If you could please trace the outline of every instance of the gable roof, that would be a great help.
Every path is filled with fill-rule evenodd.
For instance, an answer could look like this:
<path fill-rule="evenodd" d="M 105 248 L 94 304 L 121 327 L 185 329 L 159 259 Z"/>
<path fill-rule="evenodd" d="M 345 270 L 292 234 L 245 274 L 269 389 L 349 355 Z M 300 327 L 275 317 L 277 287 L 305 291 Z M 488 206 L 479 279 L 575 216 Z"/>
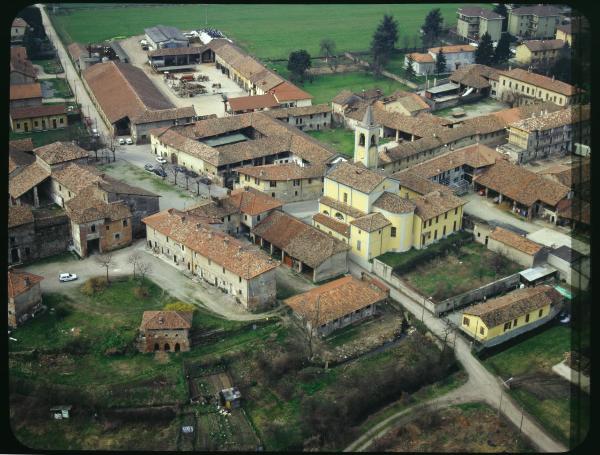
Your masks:
<path fill-rule="evenodd" d="M 251 232 L 258 236 L 263 238 L 285 252 L 288 255 L 301 261 L 310 267 L 315 268 L 334 255 L 346 251 L 350 248 L 346 243 L 334 238 L 314 227 L 306 224 L 282 211 L 273 211 L 262 221 L 253 228 Z"/>
<path fill-rule="evenodd" d="M 16 150 L 9 150 L 9 154 L 8 165 L 9 175 L 15 171 L 26 166 L 35 162 L 35 157 L 27 152 Z"/>
<path fill-rule="evenodd" d="M 372 212 L 362 217 L 354 219 L 350 224 L 368 233 L 376 231 L 385 227 L 392 223 L 383 215 L 379 212 Z"/>
<path fill-rule="evenodd" d="M 35 98 L 42 98 L 42 92 L 40 83 L 34 83 L 32 84 L 24 84 L 10 85 L 10 100 L 19 100 Z"/>
<path fill-rule="evenodd" d="M 183 41 L 187 42 L 188 40 L 176 27 L 160 25 L 144 29 L 145 34 L 157 44 L 165 41 L 172 40 L 176 40 Z"/>
<path fill-rule="evenodd" d="M 390 177 L 400 182 L 400 186 L 408 189 L 420 195 L 424 195 L 433 191 L 452 192 L 452 190 L 448 187 L 432 181 L 412 171 L 412 169 L 406 169 L 390 175 L 392 176 Z"/>
<path fill-rule="evenodd" d="M 83 71 L 83 77 L 108 120 L 113 123 L 125 117 L 132 119 L 141 115 L 146 110 L 152 110 L 171 109 L 175 107 L 157 88 L 148 77 L 143 70 L 132 65 L 113 61 L 93 65 Z"/>
<path fill-rule="evenodd" d="M 387 298 L 390 290 L 380 282 L 364 281 L 348 275 L 312 289 L 304 293 L 289 298 L 284 301 L 292 310 L 306 320 L 317 326 L 327 323 L 370 305 L 380 302 Z"/>
<path fill-rule="evenodd" d="M 26 21 L 20 17 L 16 17 L 13 21 L 11 26 L 14 27 L 25 27 L 28 25 Z"/>
<path fill-rule="evenodd" d="M 462 65 L 451 74 L 449 78 L 450 81 L 478 89 L 490 87 L 489 79 L 498 79 L 498 71 L 491 67 L 480 64 L 471 64 L 469 65 Z"/>
<path fill-rule="evenodd" d="M 20 172 L 16 175 L 9 178 L 9 193 L 13 198 L 17 199 L 50 176 L 50 172 L 34 161 L 33 163 L 27 166 Z"/>
<path fill-rule="evenodd" d="M 311 99 L 314 97 L 306 92 L 302 90 L 293 84 L 287 81 L 285 81 L 275 86 L 269 90 L 275 97 L 279 103 L 289 101 L 295 101 L 300 100 Z"/>
<path fill-rule="evenodd" d="M 18 151 L 29 152 L 34 150 L 33 142 L 31 138 L 24 138 L 26 139 L 9 140 L 9 151 Z"/>
<path fill-rule="evenodd" d="M 590 104 L 581 106 L 568 106 L 567 108 L 534 117 L 526 118 L 510 124 L 509 126 L 530 132 L 533 131 L 542 131 L 568 125 L 572 125 L 590 120 Z"/>
<path fill-rule="evenodd" d="M 564 82 L 539 74 L 527 71 L 520 68 L 515 68 L 509 71 L 499 71 L 499 76 L 507 77 L 533 85 L 557 93 L 567 96 L 574 95 L 580 91 L 573 86 Z"/>
<path fill-rule="evenodd" d="M 279 104 L 272 93 L 268 93 L 261 95 L 249 96 L 230 98 L 227 100 L 231 109 L 233 112 L 251 110 L 277 107 Z"/>
<path fill-rule="evenodd" d="M 23 60 L 16 58 L 11 58 L 10 63 L 10 71 L 19 73 L 32 78 L 36 78 L 37 74 L 37 71 L 33 65 L 29 60 Z"/>
<path fill-rule="evenodd" d="M 346 223 L 340 221 L 336 219 L 321 213 L 317 213 L 313 215 L 313 220 L 318 223 L 323 225 L 344 236 L 344 237 L 350 238 L 350 226 Z"/>
<path fill-rule="evenodd" d="M 412 201 L 416 204 L 415 214 L 424 221 L 443 214 L 466 204 L 468 202 L 447 192 L 434 191 L 421 196 L 419 196 Z"/>
<path fill-rule="evenodd" d="M 534 52 L 550 50 L 555 50 L 562 49 L 566 43 L 562 40 L 558 39 L 552 39 L 550 40 L 527 40 L 522 42 L 521 45 L 527 47 L 530 51 Z"/>
<path fill-rule="evenodd" d="M 144 311 L 140 328 L 142 330 L 157 330 L 190 329 L 192 326 L 193 312 L 167 311 Z"/>
<path fill-rule="evenodd" d="M 8 294 L 9 298 L 13 298 L 25 292 L 34 287 L 37 283 L 41 282 L 44 278 L 40 276 L 18 269 L 13 269 L 8 271 Z"/>
<path fill-rule="evenodd" d="M 77 195 L 65 203 L 65 208 L 68 215 L 72 222 L 79 224 L 99 220 L 107 219 L 114 221 L 130 218 L 132 215 L 128 206 L 123 201 L 111 202 L 106 202 L 100 199 L 97 194 L 93 185 L 89 185 L 81 190 Z"/>
<path fill-rule="evenodd" d="M 431 53 L 437 54 L 441 51 L 445 54 L 456 53 L 471 52 L 475 52 L 477 48 L 468 44 L 462 45 L 451 45 L 438 47 L 434 47 L 427 49 Z"/>
<path fill-rule="evenodd" d="M 311 165 L 301 166 L 295 163 L 272 164 L 259 166 L 247 166 L 235 169 L 236 172 L 263 180 L 278 181 L 287 181 L 291 180 L 323 177 L 325 170 L 325 165 Z"/>
<path fill-rule="evenodd" d="M 24 107 L 12 108 L 10 110 L 10 117 L 14 120 L 33 118 L 40 118 L 38 117 L 57 115 L 66 114 L 66 107 L 63 103 L 62 105 L 45 105 Z"/>
<path fill-rule="evenodd" d="M 194 106 L 181 107 L 177 107 L 166 109 L 154 110 L 150 109 L 144 110 L 141 113 L 130 118 L 131 121 L 136 124 L 140 124 L 156 122 L 160 121 L 181 119 L 190 117 L 192 118 L 196 116 L 196 112 Z"/>
<path fill-rule="evenodd" d="M 432 65 L 435 61 L 432 55 L 428 53 L 417 53 L 416 52 L 408 54 L 408 56 L 412 57 L 413 61 L 419 63 L 432 63 Z"/>
<path fill-rule="evenodd" d="M 398 214 L 401 213 L 412 213 L 415 209 L 415 204 L 409 200 L 401 197 L 397 194 L 392 193 L 385 190 L 378 199 L 374 202 L 373 206 L 389 212 Z"/>
<path fill-rule="evenodd" d="M 554 249 L 549 253 L 571 264 L 576 262 L 584 256 L 577 251 L 572 249 L 565 245 L 563 245 Z"/>
<path fill-rule="evenodd" d="M 71 142 L 66 142 L 58 141 L 34 149 L 34 153 L 47 164 L 52 165 L 74 160 L 90 157 L 88 151 Z"/>
<path fill-rule="evenodd" d="M 504 19 L 504 16 L 497 13 L 490 9 L 481 7 L 466 7 L 462 8 L 458 8 L 458 13 L 466 16 L 475 17 L 479 17 L 487 19 Z"/>
<path fill-rule="evenodd" d="M 398 91 L 393 94 L 387 97 L 382 98 L 381 102 L 385 105 L 391 103 L 395 103 L 399 104 L 410 113 L 417 112 L 423 110 L 429 109 L 430 107 L 419 95 L 415 93 L 411 93 L 407 92 Z"/>
<path fill-rule="evenodd" d="M 547 305 L 553 305 L 559 303 L 562 299 L 561 295 L 555 289 L 548 285 L 541 285 L 534 287 L 528 287 L 516 290 L 497 298 L 491 299 L 486 302 L 475 305 L 468 308 L 463 311 L 463 315 L 471 315 L 480 317 L 484 324 L 490 329 L 541 308 Z"/>
<path fill-rule="evenodd" d="M 372 170 L 347 162 L 340 162 L 332 167 L 326 175 L 326 178 L 331 180 L 348 186 L 358 191 L 368 194 L 386 179 L 386 176 Z"/>
<path fill-rule="evenodd" d="M 89 56 L 89 52 L 82 43 L 74 42 L 67 46 L 67 50 L 72 59 L 75 61 L 79 59 L 81 55 L 83 55 L 87 53 Z"/>
<path fill-rule="evenodd" d="M 283 206 L 283 202 L 264 193 L 253 188 L 246 189 L 236 189 L 232 190 L 228 199 L 230 204 L 239 209 L 241 213 L 247 214 L 253 216 L 261 214 L 267 211 L 274 210 Z"/>
<path fill-rule="evenodd" d="M 514 8 L 509 11 L 509 15 L 532 15 L 544 17 L 547 16 L 559 16 L 561 12 L 557 8 L 551 5 L 547 5 L 537 4 L 539 5 L 525 6 L 518 8 Z"/>
<path fill-rule="evenodd" d="M 22 206 L 9 206 L 8 217 L 8 228 L 11 228 L 30 223 L 34 223 L 34 218 L 32 210 L 29 206 L 24 205 Z"/>
<path fill-rule="evenodd" d="M 101 181 L 103 176 L 97 169 L 91 166 L 85 166 L 77 164 L 71 164 L 63 168 L 52 173 L 52 178 L 70 190 L 76 193 L 93 183 Z"/>
<path fill-rule="evenodd" d="M 516 249 L 528 255 L 536 255 L 543 247 L 543 246 L 511 231 L 497 226 L 490 234 L 490 238 L 491 238 L 505 245 Z"/>

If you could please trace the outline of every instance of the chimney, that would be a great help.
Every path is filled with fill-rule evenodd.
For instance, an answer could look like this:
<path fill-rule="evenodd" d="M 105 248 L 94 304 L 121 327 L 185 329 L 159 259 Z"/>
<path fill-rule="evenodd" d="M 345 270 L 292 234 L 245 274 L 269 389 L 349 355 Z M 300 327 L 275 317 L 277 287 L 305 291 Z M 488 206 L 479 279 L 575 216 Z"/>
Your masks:
<path fill-rule="evenodd" d="M 164 323 L 164 319 L 163 316 L 159 316 L 158 321 L 159 324 L 163 324 Z"/>
<path fill-rule="evenodd" d="M 23 278 L 25 279 L 24 280 L 25 284 L 27 287 L 30 286 L 31 282 L 29 277 L 27 276 Z"/>

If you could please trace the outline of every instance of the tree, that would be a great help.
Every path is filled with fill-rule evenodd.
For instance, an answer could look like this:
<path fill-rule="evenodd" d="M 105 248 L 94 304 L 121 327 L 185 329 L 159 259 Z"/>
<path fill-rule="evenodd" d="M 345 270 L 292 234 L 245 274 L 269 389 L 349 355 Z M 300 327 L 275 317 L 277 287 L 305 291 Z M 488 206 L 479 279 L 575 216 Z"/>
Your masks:
<path fill-rule="evenodd" d="M 436 73 L 439 74 L 446 72 L 446 58 L 441 48 L 440 48 L 439 52 L 437 55 L 437 57 L 435 69 Z"/>
<path fill-rule="evenodd" d="M 572 82 L 572 77 L 571 68 L 573 64 L 572 59 L 571 53 L 571 49 L 567 42 L 565 46 L 561 49 L 558 57 L 555 63 L 552 68 L 551 72 L 555 77 L 557 79 L 563 82 L 571 84 Z"/>
<path fill-rule="evenodd" d="M 106 271 L 106 282 L 110 284 L 109 277 L 109 268 L 114 265 L 113 261 L 113 257 L 112 253 L 108 253 L 96 256 L 96 261 L 100 267 L 104 267 Z"/>
<path fill-rule="evenodd" d="M 133 267 L 133 274 L 134 280 L 136 277 L 136 269 L 138 265 L 141 260 L 141 256 L 139 252 L 133 252 L 128 258 L 128 263 L 132 265 Z"/>
<path fill-rule="evenodd" d="M 408 35 L 404 35 L 403 38 L 403 46 L 405 51 L 408 51 L 410 44 L 410 38 Z"/>
<path fill-rule="evenodd" d="M 181 168 L 177 165 L 171 165 L 173 166 L 169 166 L 168 170 L 173 176 L 175 185 L 177 185 L 177 177 L 180 172 L 181 172 Z"/>
<path fill-rule="evenodd" d="M 426 47 L 431 47 L 439 38 L 441 34 L 442 30 L 443 18 L 441 14 L 441 10 L 439 8 L 435 8 L 430 11 L 427 15 L 424 23 L 422 27 L 421 26 L 423 45 Z"/>
<path fill-rule="evenodd" d="M 407 59 L 405 70 L 406 71 L 406 75 L 411 79 L 416 77 L 416 73 L 414 67 L 414 60 L 411 54 L 409 54 L 406 59 Z"/>
<path fill-rule="evenodd" d="M 503 33 L 498 43 L 494 52 L 494 56 L 493 60 L 495 64 L 502 64 L 506 63 L 509 59 L 511 54 L 510 51 L 510 37 L 508 33 Z"/>
<path fill-rule="evenodd" d="M 494 271 L 497 276 L 508 264 L 506 256 L 509 252 L 505 251 L 499 251 L 491 257 L 490 262 L 490 266 Z"/>
<path fill-rule="evenodd" d="M 294 51 L 289 54 L 287 68 L 292 74 L 293 78 L 304 82 L 305 73 L 311 66 L 311 59 L 309 53 L 305 50 L 297 50 L 299 51 Z"/>
<path fill-rule="evenodd" d="M 374 33 L 371 44 L 371 50 L 373 57 L 373 68 L 376 73 L 380 72 L 389 59 L 393 51 L 398 40 L 398 26 L 392 15 L 385 15 Z"/>
<path fill-rule="evenodd" d="M 501 29 L 503 33 L 507 30 L 508 20 L 508 11 L 505 4 L 503 3 L 498 3 L 494 8 L 493 10 L 494 12 L 503 16 L 502 27 Z"/>
<path fill-rule="evenodd" d="M 334 41 L 329 38 L 325 38 L 321 40 L 320 45 L 320 51 L 325 57 L 325 61 L 328 62 L 330 58 L 334 56 L 336 50 L 336 46 Z"/>
<path fill-rule="evenodd" d="M 494 50 L 492 42 L 490 35 L 486 32 L 483 36 L 475 52 L 475 63 L 486 65 L 490 65 L 493 63 L 494 55 Z"/>
<path fill-rule="evenodd" d="M 151 272 L 152 268 L 151 264 L 150 264 L 146 262 L 139 262 L 137 266 L 138 271 L 138 275 L 141 281 L 143 282 L 147 274 Z"/>
<path fill-rule="evenodd" d="M 308 361 L 312 360 L 314 354 L 313 351 L 314 346 L 313 344 L 314 336 L 318 329 L 320 325 L 320 298 L 318 295 L 315 307 L 315 313 L 311 319 L 306 322 L 310 322 L 310 327 L 307 333 Z"/>

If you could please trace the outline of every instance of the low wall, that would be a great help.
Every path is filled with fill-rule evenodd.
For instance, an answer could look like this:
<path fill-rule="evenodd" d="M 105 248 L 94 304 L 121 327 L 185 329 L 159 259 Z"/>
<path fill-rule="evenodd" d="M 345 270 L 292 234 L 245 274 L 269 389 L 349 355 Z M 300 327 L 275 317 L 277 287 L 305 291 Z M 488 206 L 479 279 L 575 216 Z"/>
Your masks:
<path fill-rule="evenodd" d="M 386 77 L 397 81 L 413 89 L 419 89 L 420 86 L 410 81 L 400 77 L 388 71 L 383 70 L 385 71 L 381 71 L 381 74 Z M 369 63 L 365 61 L 360 59 L 354 55 L 348 52 L 347 51 L 344 55 L 348 58 L 362 66 L 367 68 L 371 66 Z"/>

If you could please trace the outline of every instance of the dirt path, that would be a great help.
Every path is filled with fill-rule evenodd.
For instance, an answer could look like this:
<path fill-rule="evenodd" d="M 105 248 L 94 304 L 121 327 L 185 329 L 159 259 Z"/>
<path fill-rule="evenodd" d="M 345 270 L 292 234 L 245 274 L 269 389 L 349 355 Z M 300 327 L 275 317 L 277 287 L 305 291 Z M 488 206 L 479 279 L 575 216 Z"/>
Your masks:
<path fill-rule="evenodd" d="M 471 346 L 466 340 L 454 333 L 448 337 L 448 343 L 454 342 L 455 355 L 469 376 L 468 387 L 464 386 L 444 396 L 452 396 L 458 393 L 468 393 L 477 401 L 482 401 L 495 408 L 500 407 L 500 411 L 515 425 L 519 427 L 522 419 L 522 431 L 532 442 L 539 451 L 546 452 L 566 452 L 567 448 L 547 434 L 545 430 L 530 416 L 523 412 L 507 394 L 501 380 L 490 373 L 471 353 Z M 390 291 L 391 297 L 400 303 L 416 317 L 420 318 L 422 313 L 422 306 L 391 286 Z M 425 310 L 423 321 L 430 331 L 442 339 L 447 326 L 445 320 L 436 317 Z M 350 261 L 350 268 L 353 275 L 358 276 L 364 269 Z"/>

